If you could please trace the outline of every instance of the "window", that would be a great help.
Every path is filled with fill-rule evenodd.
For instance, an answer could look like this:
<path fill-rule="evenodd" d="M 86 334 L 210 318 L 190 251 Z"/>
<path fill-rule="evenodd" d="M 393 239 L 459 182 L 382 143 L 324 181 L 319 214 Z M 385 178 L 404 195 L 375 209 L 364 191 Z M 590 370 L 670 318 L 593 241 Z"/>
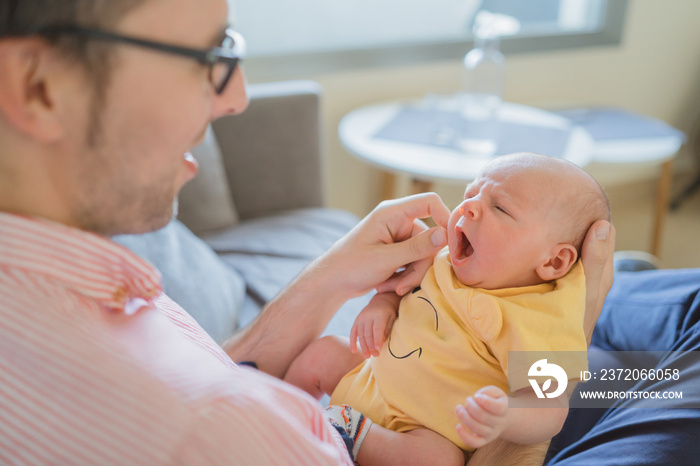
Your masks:
<path fill-rule="evenodd" d="M 476 12 L 481 9 L 516 17 L 521 23 L 520 33 L 502 41 L 502 50 L 506 53 L 614 44 L 619 43 L 626 6 L 626 0 L 408 0 L 270 0 L 264 1 L 230 0 L 236 28 L 244 34 L 249 46 L 249 56 L 258 65 L 283 67 L 289 71 L 305 74 L 332 69 L 398 64 L 434 60 L 458 59 L 471 47 L 471 26 Z"/>

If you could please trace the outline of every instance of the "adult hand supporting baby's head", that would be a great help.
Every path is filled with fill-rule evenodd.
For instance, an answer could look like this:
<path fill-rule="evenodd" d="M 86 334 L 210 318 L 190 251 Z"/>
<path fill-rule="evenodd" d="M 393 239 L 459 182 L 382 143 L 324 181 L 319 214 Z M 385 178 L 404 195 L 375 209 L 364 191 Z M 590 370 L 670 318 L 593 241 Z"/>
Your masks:
<path fill-rule="evenodd" d="M 611 223 L 605 220 L 599 220 L 590 227 L 583 243 L 581 257 L 586 279 L 586 311 L 584 319 L 584 327 L 588 344 L 590 343 L 594 328 L 603 306 L 604 301 L 613 283 L 613 255 L 615 244 L 615 228 Z"/>
<path fill-rule="evenodd" d="M 338 279 L 346 288 L 346 292 L 353 296 L 365 293 L 376 287 L 380 291 L 395 291 L 399 294 L 404 294 L 419 284 L 437 252 L 447 244 L 446 229 L 450 211 L 436 193 L 425 193 L 382 202 L 347 235 L 334 245 L 322 262 L 331 274 L 337 270 L 344 275 Z M 418 219 L 432 217 L 438 227 L 429 228 Z"/>

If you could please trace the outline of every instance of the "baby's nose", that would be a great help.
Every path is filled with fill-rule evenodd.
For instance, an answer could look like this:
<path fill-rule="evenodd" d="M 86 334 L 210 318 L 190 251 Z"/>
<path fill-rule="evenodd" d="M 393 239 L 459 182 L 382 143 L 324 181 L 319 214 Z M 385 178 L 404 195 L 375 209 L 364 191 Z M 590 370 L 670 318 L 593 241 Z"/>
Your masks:
<path fill-rule="evenodd" d="M 462 216 L 468 219 L 473 220 L 477 220 L 480 216 L 480 209 L 478 203 L 475 199 L 470 199 L 465 201 L 464 201 L 459 210 Z"/>

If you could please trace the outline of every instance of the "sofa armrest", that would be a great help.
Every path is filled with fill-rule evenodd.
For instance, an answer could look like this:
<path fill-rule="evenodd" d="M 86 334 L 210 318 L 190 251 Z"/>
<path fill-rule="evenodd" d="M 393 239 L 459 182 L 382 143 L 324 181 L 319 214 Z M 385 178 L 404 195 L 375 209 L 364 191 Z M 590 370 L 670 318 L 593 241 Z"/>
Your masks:
<path fill-rule="evenodd" d="M 251 218 L 285 210 L 308 207 L 319 207 L 323 205 L 320 136 L 320 85 L 311 81 L 288 81 L 275 83 L 249 85 L 248 90 L 250 105 L 243 114 L 221 118 L 212 124 L 224 159 L 224 165 L 232 196 L 241 219 Z"/>

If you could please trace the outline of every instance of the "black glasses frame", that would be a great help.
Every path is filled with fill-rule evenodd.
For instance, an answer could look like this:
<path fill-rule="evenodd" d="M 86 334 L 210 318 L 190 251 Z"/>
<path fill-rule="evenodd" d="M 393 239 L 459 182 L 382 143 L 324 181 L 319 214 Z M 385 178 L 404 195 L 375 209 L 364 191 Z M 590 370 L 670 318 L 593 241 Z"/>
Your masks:
<path fill-rule="evenodd" d="M 137 46 L 194 59 L 204 65 L 209 66 L 209 76 L 216 93 L 220 94 L 224 91 L 240 60 L 245 59 L 245 41 L 239 33 L 230 28 L 226 29 L 221 46 L 204 49 L 197 49 L 180 46 L 139 38 L 120 34 L 95 28 L 84 27 L 75 25 L 57 25 L 44 28 L 37 33 L 43 37 L 50 38 L 65 34 L 81 36 L 90 39 L 109 41 Z M 220 63 L 227 65 L 227 69 L 218 83 L 213 82 L 212 70 L 214 66 Z"/>

